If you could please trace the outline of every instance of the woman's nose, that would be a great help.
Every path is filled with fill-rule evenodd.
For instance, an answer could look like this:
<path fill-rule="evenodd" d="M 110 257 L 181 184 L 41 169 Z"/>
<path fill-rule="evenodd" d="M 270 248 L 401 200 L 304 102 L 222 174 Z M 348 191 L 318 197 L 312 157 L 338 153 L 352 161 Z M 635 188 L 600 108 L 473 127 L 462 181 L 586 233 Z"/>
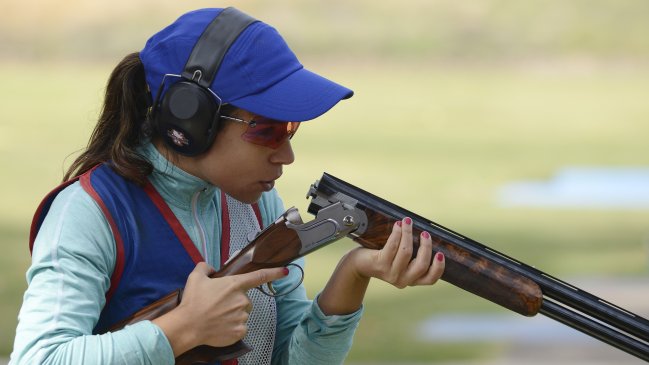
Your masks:
<path fill-rule="evenodd" d="M 291 144 L 290 140 L 287 140 L 279 146 L 271 156 L 271 162 L 286 165 L 293 163 L 295 159 L 295 156 Z"/>

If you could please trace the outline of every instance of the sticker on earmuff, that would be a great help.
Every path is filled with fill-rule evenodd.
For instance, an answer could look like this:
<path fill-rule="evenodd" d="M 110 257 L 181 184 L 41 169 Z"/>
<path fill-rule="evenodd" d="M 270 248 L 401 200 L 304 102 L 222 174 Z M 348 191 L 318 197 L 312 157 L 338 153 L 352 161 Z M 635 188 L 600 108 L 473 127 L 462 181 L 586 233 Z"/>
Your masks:
<path fill-rule="evenodd" d="M 180 147 L 184 147 L 188 145 L 189 145 L 189 140 L 185 137 L 184 133 L 175 129 L 170 129 L 167 131 L 167 135 L 176 146 Z"/>

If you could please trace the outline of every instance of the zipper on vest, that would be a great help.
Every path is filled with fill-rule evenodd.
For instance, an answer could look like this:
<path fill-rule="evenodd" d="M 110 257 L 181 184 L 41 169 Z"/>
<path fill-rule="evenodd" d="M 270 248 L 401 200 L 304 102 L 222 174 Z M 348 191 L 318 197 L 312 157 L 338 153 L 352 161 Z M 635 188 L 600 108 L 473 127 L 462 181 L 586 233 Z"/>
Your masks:
<path fill-rule="evenodd" d="M 206 187 L 193 194 L 192 200 L 192 214 L 196 225 L 198 229 L 199 237 L 199 241 L 200 239 L 199 245 L 201 246 L 202 250 L 203 257 L 206 263 L 211 264 L 208 253 L 207 248 L 207 241 L 205 231 L 203 227 L 199 218 L 199 214 L 198 207 L 199 198 L 202 192 L 206 191 Z"/>

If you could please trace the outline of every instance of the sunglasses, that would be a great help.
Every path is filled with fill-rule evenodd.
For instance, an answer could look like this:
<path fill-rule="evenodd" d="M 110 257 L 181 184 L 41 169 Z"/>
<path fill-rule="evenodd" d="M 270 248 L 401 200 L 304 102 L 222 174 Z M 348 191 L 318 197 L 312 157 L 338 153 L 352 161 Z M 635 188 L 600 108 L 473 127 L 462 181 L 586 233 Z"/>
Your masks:
<path fill-rule="evenodd" d="M 276 149 L 280 147 L 286 140 L 290 140 L 295 134 L 300 124 L 299 122 L 288 122 L 280 121 L 258 116 L 255 119 L 247 120 L 221 114 L 220 118 L 242 123 L 247 124 L 247 129 L 241 136 L 242 139 L 251 143 Z"/>

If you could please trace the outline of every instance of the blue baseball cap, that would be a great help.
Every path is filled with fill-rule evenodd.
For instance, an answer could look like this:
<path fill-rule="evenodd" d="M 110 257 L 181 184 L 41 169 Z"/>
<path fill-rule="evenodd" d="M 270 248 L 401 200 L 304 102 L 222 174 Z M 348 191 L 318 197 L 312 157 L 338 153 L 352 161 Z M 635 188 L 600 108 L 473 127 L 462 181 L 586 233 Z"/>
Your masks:
<path fill-rule="evenodd" d="M 353 95 L 353 91 L 304 68 L 278 32 L 272 27 L 260 21 L 256 21 L 243 30 L 224 56 L 210 88 L 223 102 L 264 117 L 285 121 L 304 121 L 314 119 L 330 109 L 341 100 L 349 98 Z M 144 66 L 146 79 L 154 100 L 166 74 L 181 74 L 194 46 L 203 32 L 212 21 L 223 9 L 217 8 L 210 8 L 192 11 L 181 16 L 174 22 L 150 38 L 140 53 L 140 58 Z M 162 90 L 163 94 L 174 81 L 166 80 Z"/>

